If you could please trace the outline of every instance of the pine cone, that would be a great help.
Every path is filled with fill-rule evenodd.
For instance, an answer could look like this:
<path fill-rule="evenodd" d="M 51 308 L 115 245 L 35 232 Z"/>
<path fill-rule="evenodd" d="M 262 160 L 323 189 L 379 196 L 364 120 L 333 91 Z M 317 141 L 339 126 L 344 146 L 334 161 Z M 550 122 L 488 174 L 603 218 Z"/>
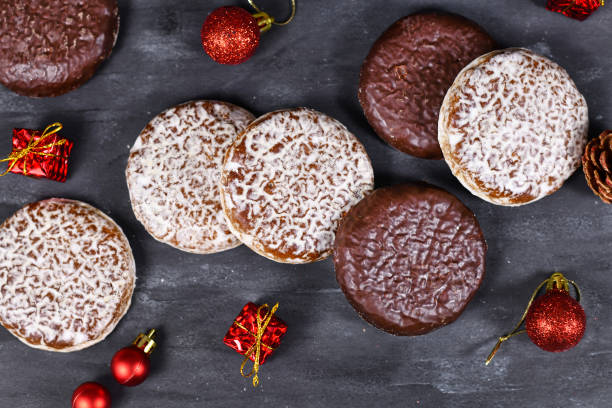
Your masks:
<path fill-rule="evenodd" d="M 601 200 L 608 204 L 612 204 L 612 130 L 606 130 L 587 144 L 582 160 L 584 173 L 588 184 L 595 194 L 601 198 Z"/>

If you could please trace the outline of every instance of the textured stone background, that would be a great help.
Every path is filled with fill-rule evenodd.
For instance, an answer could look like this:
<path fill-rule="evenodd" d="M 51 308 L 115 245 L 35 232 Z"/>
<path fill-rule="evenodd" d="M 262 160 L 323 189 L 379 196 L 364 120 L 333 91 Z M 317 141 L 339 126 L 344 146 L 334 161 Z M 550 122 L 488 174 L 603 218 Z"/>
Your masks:
<path fill-rule="evenodd" d="M 612 228 L 612 206 L 604 206 L 589 190 L 579 170 L 557 194 L 522 208 L 499 208 L 471 196 L 451 175 L 445 163 L 416 159 L 393 150 L 373 134 L 361 112 L 356 96 L 360 64 L 378 35 L 399 17 L 422 9 L 439 9 L 459 13 L 482 24 L 502 46 L 525 46 L 554 59 L 568 70 L 589 101 L 592 137 L 612 125 L 612 6 L 606 6 L 582 24 L 543 9 L 546 0 L 299 0 L 296 22 L 265 34 L 262 45 L 252 60 L 235 68 L 216 65 L 200 51 L 199 30 L 208 11 L 225 4 L 247 5 L 246 0 L 121 0 L 121 31 L 114 54 L 89 83 L 72 93 L 53 99 L 28 99 L 0 89 L 0 152 L 8 154 L 12 127 L 41 128 L 53 121 L 62 121 L 75 146 L 70 177 L 66 185 L 11 175 L 0 179 L 0 219 L 4 219 L 26 203 L 55 195 L 87 201 L 111 215 L 125 230 L 136 254 L 139 277 L 132 308 L 109 339 L 87 350 L 65 355 L 30 349 L 0 329 L 0 406 L 21 408 L 68 407 L 73 388 L 87 380 L 98 380 L 110 387 L 115 400 L 113 407 L 373 407 L 602 407 L 610 405 L 612 293 L 609 232 Z M 147 121 L 165 108 L 193 98 L 217 98 L 239 104 L 259 115 L 277 108 L 308 106 L 326 112 L 346 124 L 365 145 L 374 163 L 377 185 L 381 186 L 422 179 L 452 191 L 469 206 L 479 218 L 489 245 L 487 276 L 480 291 L 457 322 L 428 335 L 414 338 L 399 338 L 377 331 L 359 318 L 339 290 L 330 260 L 304 266 L 274 264 L 243 247 L 209 257 L 182 253 L 151 238 L 132 215 L 123 173 L 131 144 Z M 534 287 L 556 269 L 581 284 L 589 323 L 585 337 L 578 347 L 561 355 L 540 351 L 524 335 L 507 343 L 489 368 L 482 363 L 497 337 L 513 327 Z M 239 375 L 240 356 L 222 344 L 222 336 L 244 303 L 250 301 L 281 302 L 279 314 L 291 327 L 279 351 L 261 370 L 262 385 L 256 390 Z M 152 325 L 162 330 L 150 378 L 136 389 L 115 386 L 107 367 L 114 352 L 130 342 L 137 333 Z M 277 16 L 286 13 L 289 0 L 259 0 L 260 5 Z"/>

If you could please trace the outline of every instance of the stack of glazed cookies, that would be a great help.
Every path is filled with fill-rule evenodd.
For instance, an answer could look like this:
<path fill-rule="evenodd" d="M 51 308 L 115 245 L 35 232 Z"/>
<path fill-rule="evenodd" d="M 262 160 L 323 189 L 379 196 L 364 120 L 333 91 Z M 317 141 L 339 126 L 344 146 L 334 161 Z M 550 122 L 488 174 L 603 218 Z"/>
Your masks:
<path fill-rule="evenodd" d="M 457 198 L 438 188 L 424 184 L 412 184 L 373 190 L 374 178 L 371 163 L 362 144 L 338 121 L 320 112 L 304 108 L 275 111 L 257 118 L 238 106 L 218 101 L 191 101 L 162 112 L 145 127 L 132 147 L 126 171 L 127 182 L 135 215 L 154 238 L 184 251 L 206 254 L 228 250 L 242 243 L 264 257 L 283 263 L 308 263 L 323 259 L 333 253 L 338 281 L 350 302 L 367 321 L 394 334 L 407 335 L 422 334 L 455 320 L 473 297 L 484 276 L 486 244 L 476 218 Z"/>
<path fill-rule="evenodd" d="M 373 172 L 370 160 L 362 144 L 338 121 L 322 113 L 304 108 L 283 110 L 269 113 L 257 118 L 242 108 L 228 103 L 216 101 L 192 101 L 167 110 L 153 119 L 140 134 L 131 151 L 126 171 L 126 176 L 134 213 L 154 238 L 184 251 L 205 254 L 231 249 L 243 243 L 259 254 L 275 261 L 286 263 L 308 263 L 330 256 L 338 223 L 347 212 L 373 188 Z"/>
<path fill-rule="evenodd" d="M 447 14 L 427 13 L 407 16 L 396 22 L 376 41 L 362 67 L 359 91 L 359 99 L 367 119 L 379 136 L 397 149 L 417 157 L 429 159 L 445 159 L 454 175 L 473 194 L 494 204 L 513 206 L 530 203 L 555 192 L 579 166 L 588 134 L 588 111 L 586 102 L 565 70 L 550 60 L 525 49 L 515 48 L 494 51 L 495 43 L 481 27 L 463 17 Z"/>
<path fill-rule="evenodd" d="M 452 194 L 428 184 L 414 183 L 375 189 L 373 167 L 363 145 L 344 125 L 327 115 L 307 108 L 279 110 L 257 118 L 241 107 L 221 101 L 202 100 L 184 103 L 159 114 L 144 127 L 131 150 L 125 174 L 134 215 L 154 239 L 190 253 L 210 254 L 245 245 L 258 254 L 280 263 L 303 264 L 333 256 L 337 280 L 348 301 L 367 322 L 394 335 L 421 335 L 455 321 L 473 297 L 484 279 L 487 245 L 475 215 Z M 514 206 L 531 203 L 555 192 L 579 166 L 588 131 L 588 105 L 563 67 L 524 48 L 497 49 L 491 37 L 474 22 L 452 14 L 422 13 L 401 18 L 376 41 L 362 66 L 358 96 L 368 122 L 380 137 L 400 151 L 425 159 L 444 159 L 457 179 L 474 195 L 497 205 Z M 0 323 L 28 346 L 63 352 L 82 349 L 106 338 L 129 308 L 135 281 L 135 265 L 130 246 L 123 232 L 110 218 L 87 204 L 67 199 L 51 199 L 27 205 L 0 225 Z M 40 37 L 42 43 L 24 47 L 6 46 L 26 40 L 17 35 L 13 42 L 4 41 L 0 61 L 0 82 L 18 93 L 34 97 L 59 95 L 82 85 L 111 52 L 120 24 L 115 0 L 92 0 L 90 13 L 101 18 L 78 22 L 62 36 Z M 15 49 L 54 48 L 50 42 L 69 40 L 85 29 L 95 44 L 77 42 L 66 54 L 52 53 L 36 59 Z M 43 16 L 56 9 L 67 15 L 76 15 L 71 5 L 56 0 L 37 3 Z M 16 70 L 22 60 L 61 67 L 67 71 L 42 69 Z M 2 14 L 6 27 L 20 26 L 25 16 Z"/>
<path fill-rule="evenodd" d="M 369 123 L 381 138 L 400 151 L 425 159 L 445 159 L 454 175 L 473 194 L 493 204 L 513 206 L 531 203 L 556 191 L 579 166 L 588 131 L 588 112 L 585 100 L 565 70 L 553 62 L 526 49 L 515 48 L 495 50 L 495 43 L 481 27 L 460 16 L 437 13 L 424 13 L 407 16 L 397 21 L 376 41 L 362 66 L 358 97 Z M 348 300 L 363 318 L 380 329 L 399 335 L 424 334 L 453 321 L 459 316 L 482 282 L 485 271 L 486 244 L 476 218 L 456 197 L 430 185 L 413 184 L 378 189 L 355 206 L 341 222 L 336 236 L 334 261 L 337 279 Z"/>

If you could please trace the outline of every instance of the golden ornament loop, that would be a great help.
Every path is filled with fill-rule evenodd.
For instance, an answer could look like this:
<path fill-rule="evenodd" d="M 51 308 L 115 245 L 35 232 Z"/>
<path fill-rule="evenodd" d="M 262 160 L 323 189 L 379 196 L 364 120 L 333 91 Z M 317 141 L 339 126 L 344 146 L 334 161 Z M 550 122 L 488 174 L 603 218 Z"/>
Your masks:
<path fill-rule="evenodd" d="M 278 23 L 275 19 L 264 12 L 255 4 L 253 0 L 247 0 L 253 9 L 258 13 L 253 15 L 256 19 L 260 18 L 264 18 L 264 27 L 262 27 L 262 31 L 267 31 L 272 23 L 273 24 L 279 26 L 283 26 L 288 24 L 294 19 L 296 12 L 296 0 L 291 0 L 291 14 L 286 20 Z"/>
<path fill-rule="evenodd" d="M 253 376 L 252 384 L 256 388 L 259 384 L 258 373 L 260 365 L 261 346 L 264 346 L 268 348 L 273 349 L 261 342 L 263 335 L 274 314 L 280 305 L 277 302 L 270 310 L 268 304 L 263 304 L 258 308 L 256 317 L 257 323 L 257 332 L 253 333 L 248 330 L 249 334 L 253 335 L 255 339 L 254 344 L 249 348 L 245 354 L 245 357 L 241 365 L 240 371 L 242 376 L 246 378 Z M 254 351 L 255 353 L 255 357 L 253 362 L 253 366 L 250 372 L 245 374 L 244 369 Z M 260 312 L 264 309 L 269 309 L 262 318 Z M 237 324 L 239 327 L 243 328 L 245 327 L 236 322 L 233 323 Z"/>
<path fill-rule="evenodd" d="M 23 174 L 27 176 L 27 156 L 31 154 L 49 157 L 60 157 L 57 155 L 41 151 L 52 147 L 62 145 L 68 142 L 67 139 L 62 139 L 46 145 L 39 146 L 40 143 L 49 137 L 58 132 L 64 127 L 60 122 L 56 122 L 47 126 L 41 135 L 36 141 L 34 137 L 32 137 L 25 148 L 13 150 L 7 158 L 0 160 L 0 162 L 10 161 L 8 168 L 1 176 L 5 176 L 14 168 L 18 161 L 24 158 L 23 165 Z"/>
<path fill-rule="evenodd" d="M 485 361 L 485 365 L 488 365 L 494 357 L 503 342 L 516 335 L 522 334 L 526 332 L 526 330 L 518 330 L 523 323 L 539 291 L 545 286 L 547 291 L 555 288 L 564 291 L 569 292 L 569 287 L 570 283 L 576 290 L 576 300 L 580 303 L 581 296 L 581 292 L 576 282 L 567 279 L 560 273 L 553 273 L 549 278 L 540 283 L 531 296 L 521 318 L 511 332 L 499 338 L 496 344 Z"/>

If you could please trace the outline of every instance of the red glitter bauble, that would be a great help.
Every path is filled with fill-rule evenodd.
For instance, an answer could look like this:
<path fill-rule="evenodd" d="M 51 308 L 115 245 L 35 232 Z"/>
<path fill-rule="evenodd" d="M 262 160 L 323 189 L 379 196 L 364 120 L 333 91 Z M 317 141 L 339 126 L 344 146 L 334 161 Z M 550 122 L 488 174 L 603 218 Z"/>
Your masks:
<path fill-rule="evenodd" d="M 127 386 L 135 386 L 143 382 L 148 376 L 150 369 L 150 363 L 149 356 L 141 349 L 135 346 L 129 346 L 118 351 L 114 356 L 111 362 L 111 371 L 115 379 L 121 384 Z"/>
<path fill-rule="evenodd" d="M 545 351 L 554 352 L 565 351 L 577 345 L 584 335 L 586 324 L 586 315 L 580 303 L 574 299 L 565 290 L 551 289 L 542 296 L 536 299 L 531 306 L 525 319 L 525 325 L 527 333 L 532 342 Z"/>
<path fill-rule="evenodd" d="M 110 394 L 106 388 L 100 384 L 93 382 L 87 382 L 80 385 L 74 392 L 72 396 L 72 408 L 111 408 L 111 399 Z"/>
<path fill-rule="evenodd" d="M 201 34 L 202 45 L 206 53 L 215 61 L 222 64 L 236 65 L 244 62 L 252 56 L 259 44 L 260 36 L 260 28 L 256 20 L 249 12 L 242 8 L 234 6 L 226 6 L 214 10 L 206 19 L 202 27 Z"/>

